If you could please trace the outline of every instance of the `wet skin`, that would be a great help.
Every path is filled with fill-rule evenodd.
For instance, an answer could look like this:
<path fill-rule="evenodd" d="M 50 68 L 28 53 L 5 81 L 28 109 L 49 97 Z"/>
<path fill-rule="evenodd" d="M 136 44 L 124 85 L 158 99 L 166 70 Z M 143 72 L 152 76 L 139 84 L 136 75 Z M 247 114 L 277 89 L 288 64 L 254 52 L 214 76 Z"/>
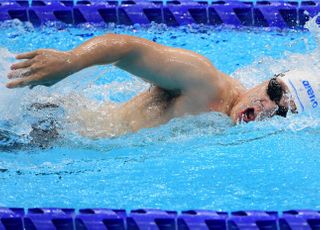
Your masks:
<path fill-rule="evenodd" d="M 16 58 L 24 60 L 11 66 L 11 72 L 7 75 L 10 80 L 7 84 L 8 89 L 27 86 L 32 87 L 39 85 L 49 86 L 53 85 L 74 73 L 90 66 L 111 64 L 140 78 L 155 85 L 152 89 L 142 93 L 120 107 L 115 113 L 126 125 L 130 131 L 136 131 L 142 128 L 153 127 L 168 122 L 170 119 L 188 114 L 197 114 L 212 111 L 220 112 L 228 115 L 235 123 L 252 121 L 258 119 L 262 119 L 273 116 L 278 106 L 275 102 L 271 101 L 266 93 L 267 81 L 249 90 L 245 89 L 239 81 L 223 73 L 215 68 L 208 59 L 194 52 L 182 49 L 164 46 L 148 40 L 136 37 L 124 35 L 107 34 L 89 40 L 69 52 L 63 52 L 55 50 L 44 49 L 18 55 Z M 98 118 L 102 113 L 87 113 L 83 110 L 80 116 L 86 126 L 90 130 L 90 121 Z M 101 130 L 97 136 L 107 136 L 109 126 L 102 121 L 100 125 L 93 128 Z M 284 98 L 280 103 L 287 106 L 287 102 Z M 101 110 L 107 109 L 101 106 Z"/>

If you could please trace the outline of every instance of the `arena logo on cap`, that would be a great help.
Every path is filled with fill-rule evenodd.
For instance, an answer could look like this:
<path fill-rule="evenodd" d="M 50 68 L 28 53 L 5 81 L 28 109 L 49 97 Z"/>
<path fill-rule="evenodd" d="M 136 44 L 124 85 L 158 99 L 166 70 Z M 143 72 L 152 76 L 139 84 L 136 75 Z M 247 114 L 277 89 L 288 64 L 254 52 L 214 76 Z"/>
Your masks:
<path fill-rule="evenodd" d="M 313 89 L 312 88 L 311 84 L 308 82 L 310 81 L 304 80 L 302 82 L 304 86 L 307 91 L 307 93 L 313 108 L 316 108 L 318 106 L 318 102 Z"/>

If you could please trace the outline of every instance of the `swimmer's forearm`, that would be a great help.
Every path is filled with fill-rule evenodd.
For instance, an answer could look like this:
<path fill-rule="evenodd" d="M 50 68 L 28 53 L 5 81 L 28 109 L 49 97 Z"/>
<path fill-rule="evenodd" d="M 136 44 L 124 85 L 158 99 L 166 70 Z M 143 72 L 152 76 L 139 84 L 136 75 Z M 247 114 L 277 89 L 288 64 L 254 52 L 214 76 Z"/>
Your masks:
<path fill-rule="evenodd" d="M 129 72 L 136 67 L 134 60 L 145 58 L 145 52 L 143 52 L 137 47 L 145 46 L 149 47 L 158 46 L 156 43 L 132 36 L 123 35 L 107 34 L 108 35 L 101 36 L 91 39 L 73 50 L 66 52 L 55 50 L 43 49 L 17 55 L 17 59 L 25 59 L 23 62 L 16 63 L 11 66 L 12 71 L 8 74 L 8 78 L 13 80 L 7 83 L 7 88 L 14 88 L 18 87 L 42 85 L 49 86 L 53 85 L 70 75 L 83 69 L 90 66 L 102 64 L 109 64 L 113 63 L 117 65 L 121 63 L 123 68 L 128 66 L 131 68 L 125 70 Z M 138 69 L 148 69 L 148 64 Z M 158 53 L 153 53 L 155 57 L 159 57 Z"/>
<path fill-rule="evenodd" d="M 133 50 L 133 46 L 130 41 L 133 38 L 132 37 L 124 35 L 108 34 L 93 38 L 82 44 L 69 52 L 74 56 L 72 65 L 74 66 L 76 71 L 95 65 L 109 64 L 114 63 L 124 58 L 128 57 Z"/>

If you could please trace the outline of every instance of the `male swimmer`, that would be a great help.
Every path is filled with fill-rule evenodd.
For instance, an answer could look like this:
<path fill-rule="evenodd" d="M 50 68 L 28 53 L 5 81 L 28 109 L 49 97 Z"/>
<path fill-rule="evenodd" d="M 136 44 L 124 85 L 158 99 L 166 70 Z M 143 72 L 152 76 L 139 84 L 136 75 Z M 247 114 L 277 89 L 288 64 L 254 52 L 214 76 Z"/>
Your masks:
<path fill-rule="evenodd" d="M 169 47 L 141 38 L 125 35 L 107 34 L 89 40 L 78 47 L 68 52 L 63 52 L 55 50 L 44 49 L 17 55 L 16 59 L 25 59 L 24 61 L 12 65 L 8 78 L 12 80 L 6 84 L 8 88 L 12 88 L 28 86 L 32 88 L 38 85 L 51 86 L 72 74 L 83 69 L 94 65 L 113 64 L 117 67 L 145 80 L 155 86 L 122 105 L 116 114 L 124 121 L 130 131 L 136 131 L 142 128 L 153 127 L 168 122 L 170 119 L 188 114 L 196 114 L 213 111 L 220 112 L 228 115 L 234 123 L 248 122 L 272 117 L 276 115 L 286 117 L 288 111 L 297 112 L 313 109 L 318 109 L 320 96 L 319 80 L 312 76 L 306 76 L 304 72 L 292 71 L 281 74 L 248 90 L 237 80 L 217 70 L 208 59 L 194 52 L 182 49 Z"/>

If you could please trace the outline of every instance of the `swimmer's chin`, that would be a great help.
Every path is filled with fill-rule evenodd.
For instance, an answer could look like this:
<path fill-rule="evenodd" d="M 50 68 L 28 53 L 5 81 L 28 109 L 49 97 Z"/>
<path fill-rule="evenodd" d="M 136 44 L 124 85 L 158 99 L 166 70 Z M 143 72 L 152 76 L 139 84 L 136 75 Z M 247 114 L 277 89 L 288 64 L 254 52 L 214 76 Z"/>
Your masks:
<path fill-rule="evenodd" d="M 234 119 L 231 118 L 232 124 L 235 125 L 240 125 L 242 122 L 242 120 L 238 118 Z"/>

